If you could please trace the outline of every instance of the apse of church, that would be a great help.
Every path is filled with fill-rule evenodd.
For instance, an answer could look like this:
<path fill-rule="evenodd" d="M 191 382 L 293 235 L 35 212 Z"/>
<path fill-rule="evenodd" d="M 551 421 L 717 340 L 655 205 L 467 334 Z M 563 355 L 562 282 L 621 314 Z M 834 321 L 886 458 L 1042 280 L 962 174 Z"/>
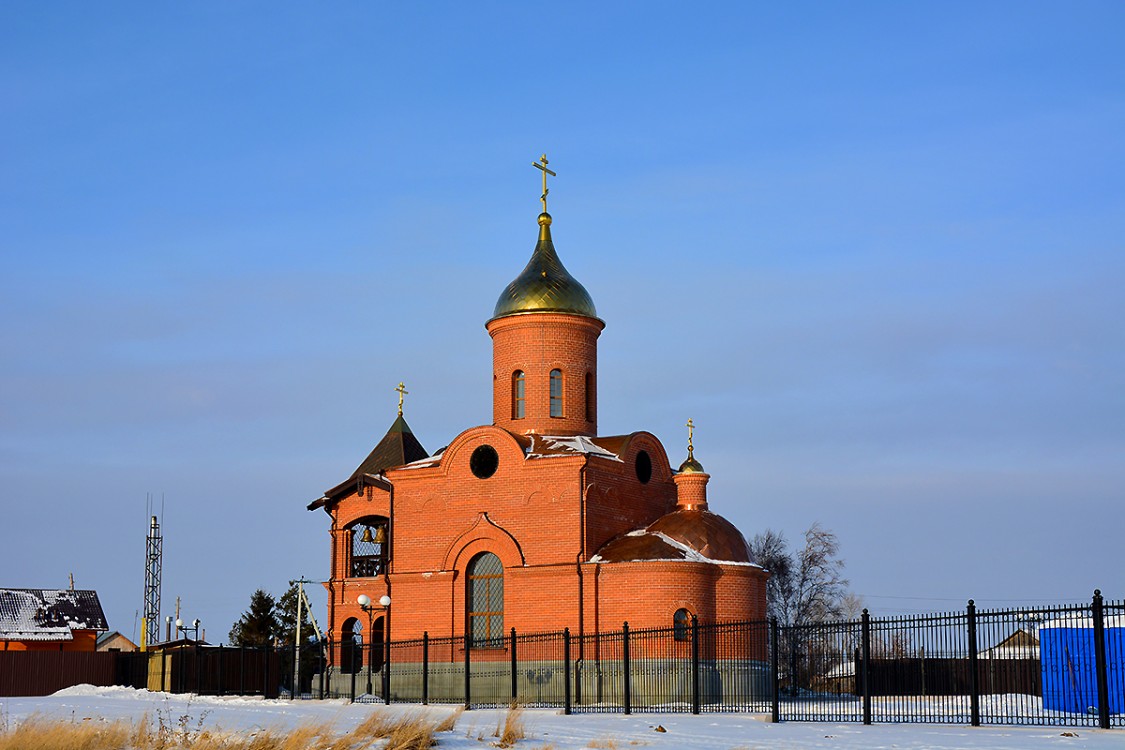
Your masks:
<path fill-rule="evenodd" d="M 765 571 L 751 563 L 744 537 L 731 523 L 709 510 L 706 491 L 709 476 L 695 457 L 690 421 L 687 459 L 674 469 L 660 440 L 645 430 L 617 436 L 598 436 L 597 345 L 603 327 L 590 294 L 565 268 L 555 248 L 547 205 L 549 168 L 545 155 L 535 164 L 543 178 L 537 240 L 527 265 L 502 292 L 485 327 L 493 342 L 493 424 L 467 428 L 442 450 L 429 455 L 403 417 L 404 386 L 399 384 L 399 412 L 388 432 L 350 476 L 307 507 L 324 510 L 331 518 L 331 576 L 328 582 L 328 628 L 332 642 L 341 644 L 370 623 L 377 637 L 386 623 L 385 601 L 391 602 L 394 640 L 466 635 L 471 648 L 490 648 L 511 628 L 523 633 L 569 629 L 578 635 L 619 630 L 625 620 L 633 627 L 669 627 L 695 615 L 701 623 L 765 619 Z M 365 611 L 356 600 L 363 594 L 371 603 Z"/>

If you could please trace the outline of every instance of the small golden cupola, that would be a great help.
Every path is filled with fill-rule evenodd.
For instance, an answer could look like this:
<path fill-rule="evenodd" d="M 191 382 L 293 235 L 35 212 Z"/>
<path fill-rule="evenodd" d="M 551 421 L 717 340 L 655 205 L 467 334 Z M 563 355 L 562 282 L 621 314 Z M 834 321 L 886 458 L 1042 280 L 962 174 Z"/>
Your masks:
<path fill-rule="evenodd" d="M 688 457 L 680 466 L 678 471 L 673 477 L 677 490 L 677 505 L 679 509 L 700 510 L 706 510 L 708 506 L 706 496 L 706 486 L 710 477 L 704 470 L 702 464 L 695 459 L 693 442 L 694 430 L 694 421 L 690 418 L 686 425 L 688 429 Z"/>
<path fill-rule="evenodd" d="M 597 318 L 595 306 L 589 293 L 564 267 L 555 250 L 551 234 L 552 217 L 546 210 L 547 187 L 546 180 L 548 174 L 555 176 L 554 172 L 548 169 L 546 155 L 542 155 L 540 161 L 532 163 L 543 172 L 542 213 L 538 216 L 539 232 L 538 241 L 529 262 L 523 270 L 502 292 L 495 306 L 493 318 L 526 313 L 567 313 Z"/>
<path fill-rule="evenodd" d="M 746 540 L 734 525 L 722 517 L 708 510 L 706 486 L 710 477 L 694 456 L 693 436 L 694 422 L 689 420 L 688 456 L 673 477 L 677 492 L 677 507 L 642 529 L 618 536 L 598 550 L 591 561 L 608 563 L 643 560 L 673 560 L 678 559 L 699 561 L 748 563 L 752 561 Z"/>

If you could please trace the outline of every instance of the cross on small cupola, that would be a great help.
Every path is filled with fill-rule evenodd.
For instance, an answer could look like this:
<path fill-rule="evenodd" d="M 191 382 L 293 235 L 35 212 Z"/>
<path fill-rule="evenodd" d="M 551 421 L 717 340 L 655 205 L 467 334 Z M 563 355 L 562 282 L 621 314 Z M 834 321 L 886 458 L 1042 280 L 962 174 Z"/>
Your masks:
<path fill-rule="evenodd" d="M 403 417 L 403 410 L 404 396 L 409 394 L 405 387 L 403 382 L 400 382 L 394 390 L 398 393 L 398 416 Z"/>
<path fill-rule="evenodd" d="M 689 419 L 686 424 L 688 431 L 688 454 L 687 458 L 679 468 L 679 473 L 703 473 L 704 470 L 700 462 L 695 459 L 694 454 L 694 446 L 693 442 L 695 425 L 693 419 Z"/>
<path fill-rule="evenodd" d="M 547 168 L 548 160 L 544 153 L 538 162 L 533 162 L 532 165 L 542 171 L 543 191 L 540 199 L 542 204 L 542 213 L 547 214 L 547 198 L 549 191 L 547 184 L 547 175 L 558 177 L 555 172 Z"/>

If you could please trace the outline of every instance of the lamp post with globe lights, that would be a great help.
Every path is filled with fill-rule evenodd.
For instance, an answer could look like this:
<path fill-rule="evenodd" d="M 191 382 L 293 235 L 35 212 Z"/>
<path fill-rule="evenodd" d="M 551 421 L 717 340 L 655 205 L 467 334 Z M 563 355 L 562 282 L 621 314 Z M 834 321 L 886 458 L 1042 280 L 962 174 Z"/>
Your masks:
<path fill-rule="evenodd" d="M 390 611 L 391 599 L 388 595 L 384 595 L 380 598 L 379 603 L 385 610 L 384 629 L 384 638 L 382 666 L 382 690 L 385 704 L 390 705 Z"/>
<path fill-rule="evenodd" d="M 186 625 L 182 619 L 177 619 L 175 622 L 177 632 L 184 632 L 186 638 L 186 632 L 192 631 L 194 636 L 194 640 L 198 641 L 199 637 L 199 630 L 201 622 L 197 617 L 193 622 L 191 626 Z"/>
<path fill-rule="evenodd" d="M 367 672 L 366 693 L 370 696 L 372 690 L 371 667 L 372 646 L 374 607 L 371 599 L 366 594 L 362 594 L 357 597 L 357 602 L 361 608 L 368 616 L 367 644 L 367 660 L 366 658 Z M 361 648 L 361 663 L 362 661 L 362 646 Z"/>

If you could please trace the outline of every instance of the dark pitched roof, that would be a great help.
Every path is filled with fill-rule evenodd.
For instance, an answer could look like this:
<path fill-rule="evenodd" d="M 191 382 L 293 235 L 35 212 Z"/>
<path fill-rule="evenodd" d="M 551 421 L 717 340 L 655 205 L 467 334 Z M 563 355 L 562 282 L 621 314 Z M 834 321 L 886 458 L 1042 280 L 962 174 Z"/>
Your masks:
<path fill-rule="evenodd" d="M 337 499 L 364 481 L 365 477 L 382 473 L 386 469 L 405 464 L 425 458 L 429 455 L 413 433 L 403 416 L 399 415 L 385 435 L 347 480 L 326 491 L 323 497 L 309 504 L 308 509 L 314 510 Z"/>
<path fill-rule="evenodd" d="M 0 589 L 0 638 L 11 640 L 72 640 L 72 630 L 86 630 L 105 631 L 109 629 L 97 593 L 90 590 Z"/>
<path fill-rule="evenodd" d="M 425 458 L 429 455 L 414 435 L 403 417 L 400 414 L 382 439 L 353 473 L 349 479 L 355 479 L 361 475 L 381 473 L 385 469 L 401 465 Z"/>

